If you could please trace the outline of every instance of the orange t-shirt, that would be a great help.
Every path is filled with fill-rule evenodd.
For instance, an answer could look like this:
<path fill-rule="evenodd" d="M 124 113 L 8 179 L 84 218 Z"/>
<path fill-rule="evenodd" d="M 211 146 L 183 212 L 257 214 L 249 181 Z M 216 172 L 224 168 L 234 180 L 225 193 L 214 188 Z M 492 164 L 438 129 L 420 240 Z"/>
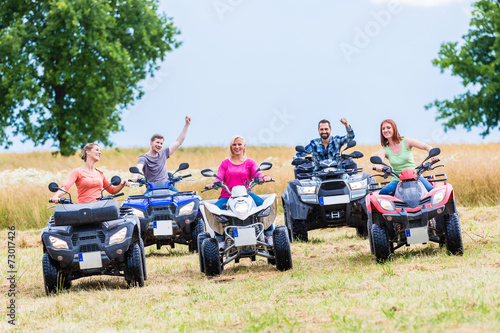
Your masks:
<path fill-rule="evenodd" d="M 86 174 L 79 168 L 75 168 L 70 174 L 66 182 L 62 187 L 68 192 L 72 185 L 76 183 L 77 190 L 78 196 L 78 203 L 84 203 L 95 202 L 101 195 L 101 190 L 110 184 L 101 171 L 96 169 L 98 172 L 93 175 Z M 110 186 L 105 190 L 111 194 L 115 186 Z"/>

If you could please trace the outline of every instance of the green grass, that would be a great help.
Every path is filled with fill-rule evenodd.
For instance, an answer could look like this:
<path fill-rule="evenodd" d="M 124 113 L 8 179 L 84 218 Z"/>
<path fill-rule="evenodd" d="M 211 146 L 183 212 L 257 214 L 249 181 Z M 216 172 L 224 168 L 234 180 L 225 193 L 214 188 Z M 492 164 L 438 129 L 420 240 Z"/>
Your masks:
<path fill-rule="evenodd" d="M 17 238 L 19 306 L 18 328 L 22 331 L 134 331 L 285 332 L 350 331 L 391 332 L 500 331 L 500 226 L 500 207 L 476 208 L 461 207 L 460 212 L 465 248 L 464 256 L 448 256 L 444 248 L 431 244 L 398 249 L 393 260 L 383 265 L 375 263 L 367 240 L 356 237 L 354 229 L 325 229 L 311 232 L 311 243 L 292 243 L 294 266 L 289 272 L 279 272 L 262 259 L 252 263 L 249 259 L 227 266 L 220 277 L 208 279 L 199 271 L 197 254 L 188 254 L 186 246 L 164 247 L 158 252 L 155 247 L 146 247 L 148 274 L 149 278 L 144 288 L 127 289 L 123 278 L 98 276 L 76 280 L 70 290 L 51 298 L 44 295 L 41 262 L 42 251 L 38 230 L 19 232 Z M 0 257 L 6 258 L 6 241 L 0 245 Z M 0 330 L 8 328 L 5 318 L 0 324 Z M 2 259 L 2 271 L 6 272 L 6 260 Z M 0 234 L 6 240 L 6 231 Z"/>

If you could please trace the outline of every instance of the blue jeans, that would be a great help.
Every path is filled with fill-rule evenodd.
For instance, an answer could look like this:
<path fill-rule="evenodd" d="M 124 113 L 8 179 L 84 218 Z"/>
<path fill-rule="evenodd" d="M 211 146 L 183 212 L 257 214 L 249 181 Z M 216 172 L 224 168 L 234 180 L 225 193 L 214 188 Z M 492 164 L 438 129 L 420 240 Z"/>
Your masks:
<path fill-rule="evenodd" d="M 392 181 L 380 190 L 379 194 L 384 195 L 394 195 L 397 186 L 399 182 L 400 181 Z M 418 178 L 427 190 L 428 191 L 430 191 L 435 188 L 423 177 Z"/>
<path fill-rule="evenodd" d="M 229 198 L 221 198 L 213 205 L 215 205 L 222 210 L 226 210 L 225 204 L 228 202 Z M 264 202 L 262 198 L 251 192 L 249 194 L 252 198 L 257 206 L 261 206 Z M 214 231 L 215 237 L 219 242 L 224 241 L 225 237 L 224 235 L 221 235 Z M 272 225 L 264 231 L 265 235 L 267 236 L 272 235 L 273 229 L 273 225 Z"/>

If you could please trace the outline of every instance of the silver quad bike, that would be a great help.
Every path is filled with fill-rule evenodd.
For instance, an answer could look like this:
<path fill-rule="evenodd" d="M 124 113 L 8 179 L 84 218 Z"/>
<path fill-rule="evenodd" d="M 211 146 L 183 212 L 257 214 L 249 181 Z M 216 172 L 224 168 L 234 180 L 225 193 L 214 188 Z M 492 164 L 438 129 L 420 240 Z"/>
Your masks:
<path fill-rule="evenodd" d="M 234 260 L 237 264 L 241 258 L 249 258 L 254 262 L 257 255 L 267 258 L 269 264 L 276 265 L 278 270 L 285 271 L 293 267 L 289 238 L 286 227 L 282 225 L 274 225 L 277 211 L 277 194 L 272 194 L 259 196 L 265 201 L 258 207 L 249 193 L 254 186 L 266 183 L 262 179 L 255 177 L 245 185 L 235 186 L 230 191 L 217 174 L 210 169 L 205 169 L 200 172 L 206 177 L 215 177 L 221 180 L 215 182 L 212 189 L 225 188 L 231 195 L 226 205 L 226 209 L 221 209 L 214 204 L 217 200 L 210 200 L 202 201 L 201 210 L 203 217 L 211 229 L 221 235 L 225 235 L 225 245 L 223 249 L 219 250 L 218 242 L 210 232 L 203 232 L 198 237 L 199 258 L 201 271 L 210 277 L 220 275 L 224 266 Z M 266 242 L 264 231 L 272 225 L 274 226 L 273 235 L 273 242 Z M 264 161 L 255 172 L 271 169 L 272 164 Z M 205 187 L 205 191 L 210 189 Z"/>

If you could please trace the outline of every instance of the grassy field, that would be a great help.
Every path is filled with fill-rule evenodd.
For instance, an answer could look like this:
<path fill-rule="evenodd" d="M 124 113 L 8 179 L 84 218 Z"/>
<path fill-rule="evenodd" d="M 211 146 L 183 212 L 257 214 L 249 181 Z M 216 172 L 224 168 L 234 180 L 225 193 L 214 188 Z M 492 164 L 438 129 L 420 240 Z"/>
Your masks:
<path fill-rule="evenodd" d="M 78 156 L 68 157 L 53 157 L 50 152 L 36 152 L 23 154 L 5 153 L 0 155 L 0 228 L 5 228 L 10 225 L 15 225 L 19 230 L 42 229 L 51 213 L 46 209 L 51 195 L 47 188 L 48 182 L 55 181 L 62 185 L 72 169 L 83 164 Z M 436 173 L 447 173 L 448 181 L 454 186 L 458 204 L 466 207 L 493 206 L 500 204 L 500 143 L 492 143 L 477 145 L 440 145 L 442 151 L 441 158 L 445 168 L 435 169 Z M 179 190 L 200 190 L 211 180 L 202 177 L 199 171 L 205 168 L 212 168 L 216 171 L 219 164 L 227 155 L 227 149 L 219 147 L 193 147 L 178 150 L 168 161 L 169 170 L 173 170 L 182 162 L 189 162 L 190 168 L 182 174 L 192 173 L 192 180 L 178 185 Z M 247 155 L 258 162 L 269 161 L 273 163 L 273 169 L 267 172 L 276 182 L 257 187 L 255 193 L 283 193 L 288 181 L 293 179 L 293 169 L 290 162 L 295 150 L 291 147 L 247 147 Z M 130 178 L 129 167 L 136 164 L 138 156 L 148 149 L 124 149 L 120 151 L 114 150 L 104 150 L 97 167 L 101 169 L 109 179 L 116 173 L 125 179 Z M 366 172 L 372 173 L 369 157 L 377 153 L 379 146 L 356 146 L 365 156 L 357 161 L 359 166 L 364 168 Z M 143 188 L 134 187 L 125 189 L 125 195 L 142 193 Z M 201 195 L 205 199 L 218 197 L 218 192 L 210 191 Z M 417 163 L 425 157 L 425 153 L 416 151 L 414 156 Z M 73 186 L 72 193 L 77 193 Z"/>
<path fill-rule="evenodd" d="M 464 257 L 448 256 L 444 250 L 433 244 L 411 247 L 397 250 L 393 260 L 385 265 L 376 264 L 370 252 L 368 241 L 357 237 L 353 229 L 330 229 L 310 232 L 310 243 L 292 243 L 294 266 L 292 270 L 281 273 L 262 259 L 252 263 L 249 259 L 228 266 L 220 277 L 208 279 L 199 271 L 197 254 L 188 254 L 186 246 L 179 246 L 172 250 L 166 246 L 159 251 L 152 247 L 146 248 L 148 279 L 145 288 L 127 289 L 123 278 L 98 276 L 76 280 L 72 288 L 54 297 L 45 297 L 41 263 L 42 250 L 38 230 L 19 231 L 16 240 L 16 256 L 18 264 L 17 296 L 18 330 L 24 332 L 63 332 L 170 331 L 175 332 L 196 331 L 219 332 L 282 332 L 355 331 L 378 332 L 499 332 L 500 327 L 500 207 L 460 208 L 465 251 Z M 7 232 L 2 230 L 0 244 L 1 270 L 5 276 L 7 252 Z M 0 331 L 11 329 L 4 315 L 0 325 Z M 2 276 L 1 295 L 7 295 L 6 279 Z M 278 222 L 283 223 L 281 215 Z"/>

